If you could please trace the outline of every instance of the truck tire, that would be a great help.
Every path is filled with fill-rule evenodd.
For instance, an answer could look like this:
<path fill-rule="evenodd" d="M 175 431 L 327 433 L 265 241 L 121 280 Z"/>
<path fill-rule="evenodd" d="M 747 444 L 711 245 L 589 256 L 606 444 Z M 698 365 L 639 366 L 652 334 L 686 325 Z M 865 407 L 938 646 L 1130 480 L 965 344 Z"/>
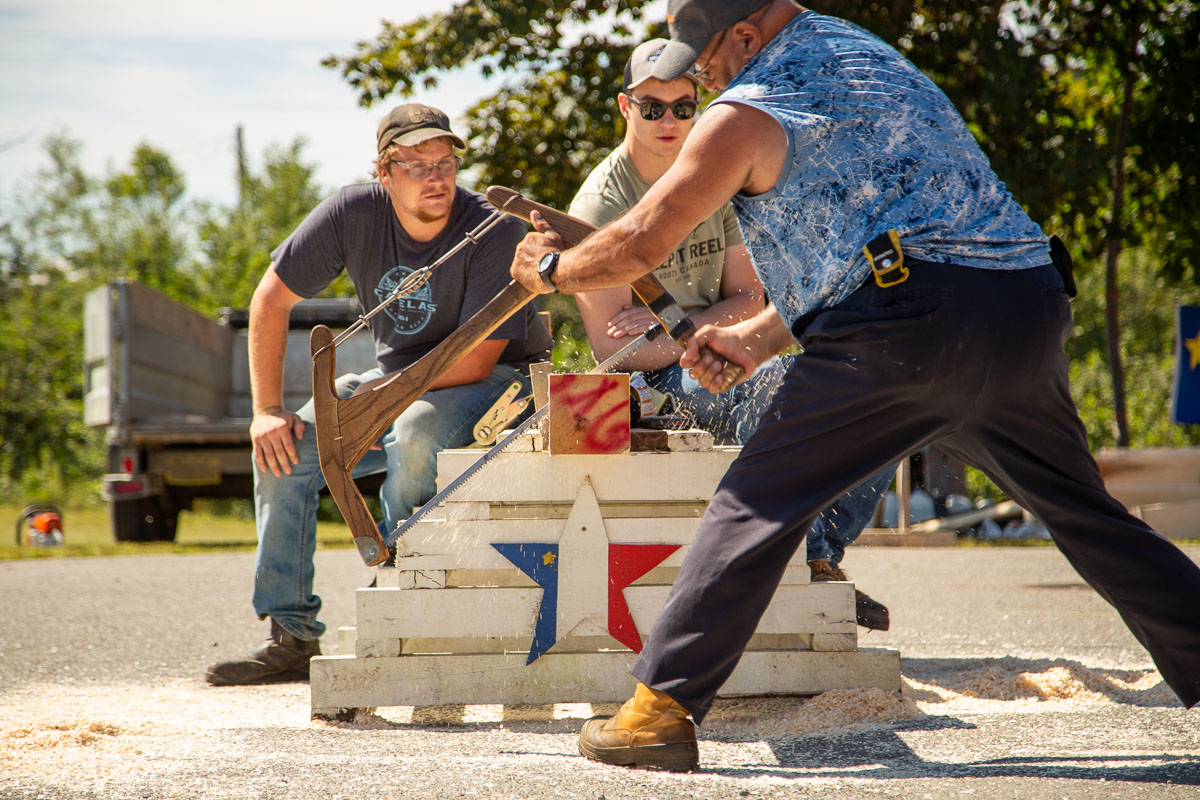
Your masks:
<path fill-rule="evenodd" d="M 111 517 L 114 536 L 117 541 L 174 541 L 179 508 L 164 502 L 164 498 L 150 496 L 127 500 L 114 500 L 111 504 Z"/>

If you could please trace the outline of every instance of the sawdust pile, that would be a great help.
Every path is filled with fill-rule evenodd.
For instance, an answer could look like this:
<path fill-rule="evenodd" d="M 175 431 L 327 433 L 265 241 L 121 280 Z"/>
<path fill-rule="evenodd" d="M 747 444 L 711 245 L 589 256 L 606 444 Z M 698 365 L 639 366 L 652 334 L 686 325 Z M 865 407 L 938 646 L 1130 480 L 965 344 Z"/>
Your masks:
<path fill-rule="evenodd" d="M 923 712 L 908 698 L 876 688 L 830 690 L 812 698 L 778 697 L 721 699 L 716 702 L 702 729 L 704 738 L 741 741 L 792 736 L 838 734 L 871 726 L 923 716 Z"/>
<path fill-rule="evenodd" d="M 1116 703 L 1147 706 L 1176 705 L 1177 701 L 1156 670 L 1128 671 L 1088 668 L 1076 662 L 1057 661 L 1035 671 L 1028 668 L 1028 663 L 1013 659 L 988 662 L 985 666 L 971 668 L 960 665 L 958 669 L 920 679 L 905 677 L 905 691 L 908 696 L 919 703 L 943 703 L 964 700 L 997 701 L 1011 703 L 1071 702 L 1076 703 Z"/>
<path fill-rule="evenodd" d="M 130 755 L 140 755 L 143 751 L 125 735 L 142 732 L 127 729 L 106 721 L 73 720 L 67 721 L 38 723 L 0 730 L 0 770 L 25 772 L 31 774 L 55 774 L 69 764 L 74 770 L 100 763 L 98 759 L 111 760 L 112 767 L 108 771 L 120 770 Z"/>
<path fill-rule="evenodd" d="M 0 732 L 0 742 L 4 742 L 0 754 L 5 750 L 35 750 L 73 746 L 88 746 L 103 741 L 105 737 L 111 738 L 119 736 L 122 732 L 121 727 L 105 722 L 91 722 L 76 721 L 72 722 L 39 725 Z"/>

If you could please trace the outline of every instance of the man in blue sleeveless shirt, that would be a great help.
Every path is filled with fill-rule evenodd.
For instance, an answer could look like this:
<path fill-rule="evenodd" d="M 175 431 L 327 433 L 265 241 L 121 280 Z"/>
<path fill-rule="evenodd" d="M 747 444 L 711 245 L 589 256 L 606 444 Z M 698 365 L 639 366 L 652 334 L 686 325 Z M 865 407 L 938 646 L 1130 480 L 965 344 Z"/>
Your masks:
<path fill-rule="evenodd" d="M 699 762 L 693 730 L 736 665 L 807 525 L 827 502 L 884 466 L 934 442 L 986 474 L 1043 522 L 1070 563 L 1119 613 L 1185 706 L 1200 704 L 1200 567 L 1107 494 L 1071 399 L 1062 344 L 1071 331 L 1069 266 L 1052 256 L 1049 241 L 1002 185 L 947 97 L 894 49 L 853 24 L 807 11 L 790 0 L 670 0 L 668 19 L 672 41 L 655 65 L 654 77 L 669 81 L 696 64 L 708 87 L 724 90 L 693 129 L 675 163 L 628 213 L 569 251 L 543 222 L 520 244 L 512 274 L 532 291 L 580 291 L 622 285 L 654 268 L 694 226 L 732 198 L 749 252 L 772 303 L 762 314 L 728 327 L 704 326 L 679 362 L 715 391 L 719 365 L 698 355 L 701 344 L 750 371 L 795 340 L 804 345 L 759 426 L 716 490 L 671 593 L 633 669 L 638 690 L 614 718 L 590 720 L 580 734 L 581 753 L 611 763 L 689 770 Z"/>

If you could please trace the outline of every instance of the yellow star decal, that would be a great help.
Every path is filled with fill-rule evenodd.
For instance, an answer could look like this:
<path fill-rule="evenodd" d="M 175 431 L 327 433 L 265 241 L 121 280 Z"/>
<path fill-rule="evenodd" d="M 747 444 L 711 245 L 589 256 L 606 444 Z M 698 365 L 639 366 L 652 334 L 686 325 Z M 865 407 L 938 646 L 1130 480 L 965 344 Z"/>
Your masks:
<path fill-rule="evenodd" d="M 543 556 L 543 561 L 544 565 L 552 565 L 556 559 L 556 555 L 551 552 L 546 552 Z"/>
<path fill-rule="evenodd" d="M 1190 369 L 1195 370 L 1200 363 L 1200 332 L 1197 336 L 1191 339 L 1185 339 L 1184 342 L 1190 353 Z"/>

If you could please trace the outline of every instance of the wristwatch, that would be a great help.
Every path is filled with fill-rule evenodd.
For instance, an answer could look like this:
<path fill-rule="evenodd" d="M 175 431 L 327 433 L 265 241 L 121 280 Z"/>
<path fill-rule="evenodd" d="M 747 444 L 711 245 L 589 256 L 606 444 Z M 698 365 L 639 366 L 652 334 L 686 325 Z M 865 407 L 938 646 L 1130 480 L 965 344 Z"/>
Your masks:
<path fill-rule="evenodd" d="M 537 267 L 537 271 L 544 285 L 552 292 L 557 292 L 558 290 L 552 280 L 552 275 L 558 265 L 561 253 L 557 251 L 552 251 L 545 254 L 539 261 Z"/>

